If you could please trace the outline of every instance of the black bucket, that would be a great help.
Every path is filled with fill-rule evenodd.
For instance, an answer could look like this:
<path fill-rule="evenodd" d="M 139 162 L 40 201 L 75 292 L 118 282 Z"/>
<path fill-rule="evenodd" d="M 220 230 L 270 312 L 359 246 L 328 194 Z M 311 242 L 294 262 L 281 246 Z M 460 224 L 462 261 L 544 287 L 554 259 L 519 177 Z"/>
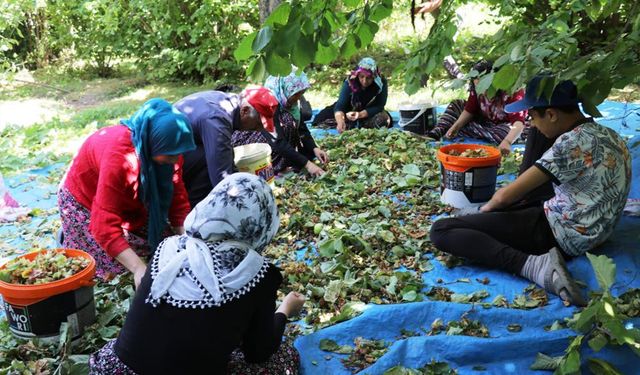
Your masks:
<path fill-rule="evenodd" d="M 498 168 L 501 158 L 501 153 L 497 148 L 485 145 L 461 144 L 450 144 L 438 148 L 437 157 L 441 164 L 441 201 L 456 208 L 462 208 L 472 205 L 489 201 L 495 192 Z M 475 158 L 461 157 L 460 153 L 470 149 L 481 149 L 486 152 L 486 156 Z"/>
<path fill-rule="evenodd" d="M 460 172 L 447 169 L 441 165 L 441 194 L 446 189 L 463 193 L 469 203 L 480 203 L 489 201 L 495 192 L 498 166 L 480 167 L 474 167 L 464 172 Z"/>
<path fill-rule="evenodd" d="M 436 104 L 418 104 L 414 105 L 408 105 L 400 106 L 399 110 L 400 118 L 399 125 L 403 130 L 410 131 L 417 134 L 423 135 L 435 127 L 437 121 L 436 108 Z"/>
<path fill-rule="evenodd" d="M 72 340 L 81 337 L 85 327 L 95 322 L 96 314 L 93 286 L 86 286 L 78 289 L 53 296 L 26 306 L 17 305 L 4 301 L 4 307 L 12 334 L 17 337 L 25 339 L 38 338 L 46 341 L 55 340 L 59 337 L 60 326 L 64 321 L 69 324 Z"/>

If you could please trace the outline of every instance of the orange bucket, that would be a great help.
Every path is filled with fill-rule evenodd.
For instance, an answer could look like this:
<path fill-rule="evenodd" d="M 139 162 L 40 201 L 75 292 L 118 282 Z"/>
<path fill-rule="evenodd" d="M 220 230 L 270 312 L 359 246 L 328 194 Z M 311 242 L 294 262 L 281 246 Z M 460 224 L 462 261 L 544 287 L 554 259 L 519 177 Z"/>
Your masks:
<path fill-rule="evenodd" d="M 93 279 L 95 274 L 95 261 L 91 255 L 81 250 L 71 249 L 62 249 L 67 257 L 80 257 L 88 259 L 90 262 L 88 266 L 79 272 L 67 278 L 48 283 L 33 285 L 12 284 L 0 280 L 0 293 L 5 301 L 16 305 L 27 306 L 38 302 L 49 297 L 77 289 L 82 287 L 94 285 Z M 13 259 L 25 258 L 31 261 L 38 255 L 51 250 L 42 250 L 23 255 Z M 0 270 L 5 268 L 6 264 L 0 267 Z"/>
<path fill-rule="evenodd" d="M 497 178 L 497 172 L 501 159 L 501 153 L 496 147 L 474 144 L 449 144 L 438 149 L 437 157 L 441 164 L 441 202 L 457 208 L 462 208 L 483 203 L 489 200 L 494 195 Z M 454 151 L 461 153 L 470 149 L 484 149 L 489 156 L 475 158 L 450 155 L 449 152 Z"/>
<path fill-rule="evenodd" d="M 14 284 L 0 281 L 0 294 L 2 294 L 10 331 L 17 337 L 27 339 L 37 337 L 46 341 L 54 342 L 58 338 L 61 323 L 67 322 L 73 339 L 80 337 L 85 327 L 95 322 L 95 305 L 93 287 L 93 278 L 95 274 L 95 261 L 91 255 L 81 250 L 69 249 L 61 249 L 67 257 L 81 257 L 89 260 L 89 265 L 78 273 L 64 279 L 37 285 L 30 285 Z M 32 260 L 38 255 L 49 250 L 43 250 L 26 254 L 19 257 Z M 0 269 L 6 268 L 4 264 Z"/>
<path fill-rule="evenodd" d="M 501 153 L 497 148 L 490 146 L 474 144 L 451 144 L 442 147 L 438 150 L 437 155 L 438 160 L 442 163 L 445 169 L 457 172 L 464 172 L 475 167 L 482 167 L 499 166 L 501 159 Z M 489 156 L 485 157 L 474 158 L 462 157 L 448 154 L 452 151 L 463 152 L 469 149 L 482 149 L 487 152 Z"/>

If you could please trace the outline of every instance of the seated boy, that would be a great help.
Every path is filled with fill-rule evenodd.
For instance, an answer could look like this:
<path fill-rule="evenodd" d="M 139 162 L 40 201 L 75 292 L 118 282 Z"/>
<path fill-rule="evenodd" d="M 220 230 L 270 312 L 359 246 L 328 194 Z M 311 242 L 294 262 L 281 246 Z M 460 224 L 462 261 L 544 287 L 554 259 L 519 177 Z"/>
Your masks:
<path fill-rule="evenodd" d="M 579 289 L 566 267 L 564 259 L 582 255 L 603 243 L 611 234 L 622 213 L 630 187 L 631 175 L 631 160 L 625 141 L 613 130 L 598 124 L 591 118 L 585 117 L 580 110 L 576 86 L 570 81 L 561 82 L 554 89 L 550 98 L 544 96 L 544 85 L 552 82 L 551 76 L 538 75 L 528 83 L 524 99 L 506 106 L 506 112 L 529 111 L 532 124 L 547 138 L 558 137 L 552 147 L 531 167 L 524 172 L 512 183 L 496 192 L 477 214 L 439 220 L 431 227 L 431 240 L 438 249 L 459 256 L 471 259 L 487 266 L 500 268 L 527 278 L 576 306 L 587 305 Z M 553 181 L 555 196 L 540 206 L 521 208 L 513 206 L 531 191 L 549 180 Z"/>

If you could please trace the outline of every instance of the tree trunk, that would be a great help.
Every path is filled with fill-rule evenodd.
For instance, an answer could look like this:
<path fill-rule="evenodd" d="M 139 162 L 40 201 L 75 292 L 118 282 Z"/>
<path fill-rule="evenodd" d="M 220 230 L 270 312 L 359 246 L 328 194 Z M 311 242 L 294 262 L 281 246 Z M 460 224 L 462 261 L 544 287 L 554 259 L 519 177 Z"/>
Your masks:
<path fill-rule="evenodd" d="M 281 0 L 259 0 L 259 7 L 260 23 L 263 24 L 264 22 L 273 11 L 281 2 Z"/>

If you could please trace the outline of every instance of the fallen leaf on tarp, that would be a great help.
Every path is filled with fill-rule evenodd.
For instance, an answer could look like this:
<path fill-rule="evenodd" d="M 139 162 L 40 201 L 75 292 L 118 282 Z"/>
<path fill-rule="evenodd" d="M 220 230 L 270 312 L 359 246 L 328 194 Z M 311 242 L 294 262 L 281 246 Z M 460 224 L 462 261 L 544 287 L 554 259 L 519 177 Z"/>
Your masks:
<path fill-rule="evenodd" d="M 424 366 L 418 369 L 414 369 L 408 368 L 401 366 L 395 366 L 385 371 L 382 375 L 456 375 L 458 372 L 451 368 L 449 364 L 445 362 L 440 362 L 433 360 Z"/>
<path fill-rule="evenodd" d="M 509 305 L 507 299 L 502 295 L 497 295 L 492 302 L 492 305 L 499 307 L 508 307 Z"/>
<path fill-rule="evenodd" d="M 457 321 L 450 321 L 447 325 L 446 335 L 461 335 L 479 337 L 489 337 L 489 329 L 478 320 L 472 320 L 465 317 Z"/>
<path fill-rule="evenodd" d="M 547 293 L 544 289 L 538 288 L 533 284 L 525 288 L 525 295 L 518 295 L 513 301 L 510 306 L 510 307 L 518 309 L 531 309 L 547 305 L 548 303 L 548 297 Z"/>
<path fill-rule="evenodd" d="M 536 357 L 535 361 L 530 367 L 531 370 L 539 370 L 552 371 L 558 368 L 563 357 L 563 356 L 552 357 L 539 352 Z"/>
<path fill-rule="evenodd" d="M 424 237 L 429 234 L 428 233 L 427 231 L 422 230 L 420 231 L 411 231 L 408 233 L 412 238 L 416 239 Z"/>
<path fill-rule="evenodd" d="M 630 318 L 640 317 L 640 288 L 634 288 L 625 292 L 619 296 L 616 300 L 618 306 L 621 312 L 626 316 Z"/>
<path fill-rule="evenodd" d="M 513 323 L 515 324 L 510 324 L 507 326 L 507 330 L 510 332 L 521 332 L 522 330 L 522 326 L 519 324 L 517 324 Z"/>
<path fill-rule="evenodd" d="M 401 334 L 400 338 L 403 339 L 410 337 L 419 336 L 420 334 L 419 332 L 410 330 L 407 330 L 403 328 L 400 332 Z"/>
<path fill-rule="evenodd" d="M 374 363 L 383 355 L 388 351 L 388 344 L 383 340 L 368 340 L 358 336 L 354 341 L 355 347 L 353 351 L 349 357 L 341 360 L 344 366 L 353 373 L 359 372 Z"/>
<path fill-rule="evenodd" d="M 553 331 L 561 329 L 567 328 L 565 323 L 555 320 L 550 326 L 546 326 L 543 328 L 547 331 Z"/>
<path fill-rule="evenodd" d="M 337 344 L 334 340 L 328 339 L 321 339 L 319 344 L 319 348 L 324 351 L 332 352 L 342 354 L 348 354 L 352 353 L 354 348 L 348 345 L 341 345 Z"/>

